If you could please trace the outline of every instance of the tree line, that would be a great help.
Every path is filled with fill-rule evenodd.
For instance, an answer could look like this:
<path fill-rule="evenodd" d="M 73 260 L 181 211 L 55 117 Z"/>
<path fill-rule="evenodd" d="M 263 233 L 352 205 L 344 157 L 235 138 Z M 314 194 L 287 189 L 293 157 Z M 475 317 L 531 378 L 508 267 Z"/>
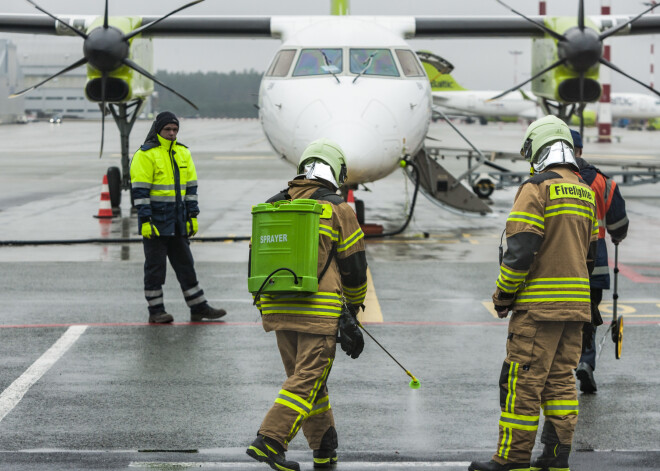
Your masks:
<path fill-rule="evenodd" d="M 250 71 L 224 73 L 212 72 L 196 72 L 192 73 L 159 71 L 155 74 L 158 79 L 187 98 L 198 106 L 199 110 L 195 109 L 175 95 L 158 84 L 154 84 L 154 90 L 159 93 L 153 100 L 155 111 L 169 110 L 180 116 L 187 117 L 234 118 L 256 118 L 258 114 L 257 105 L 259 87 L 263 73 L 251 69 Z"/>

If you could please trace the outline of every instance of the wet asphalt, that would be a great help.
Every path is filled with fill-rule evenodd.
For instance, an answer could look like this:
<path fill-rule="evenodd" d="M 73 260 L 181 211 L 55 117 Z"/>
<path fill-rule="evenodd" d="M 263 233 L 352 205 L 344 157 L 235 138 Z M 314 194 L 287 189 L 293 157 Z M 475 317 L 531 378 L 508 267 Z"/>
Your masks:
<path fill-rule="evenodd" d="M 244 453 L 285 377 L 273 335 L 264 333 L 246 286 L 248 242 L 194 242 L 192 246 L 200 283 L 212 305 L 229 311 L 223 322 L 192 323 L 171 269 L 165 289 L 166 308 L 176 319 L 171 326 L 149 326 L 142 288 L 142 244 L 0 245 L 0 469 L 18 470 L 121 469 L 269 469 L 250 460 Z M 488 459 L 495 450 L 499 412 L 497 381 L 505 350 L 506 322 L 495 318 L 487 308 L 498 271 L 497 246 L 515 188 L 494 193 L 492 217 L 465 217 L 442 210 L 420 196 L 412 223 L 400 237 L 368 241 L 367 256 L 383 321 L 365 326 L 423 385 L 418 391 L 408 388 L 408 376 L 369 338 L 362 356 L 354 361 L 339 351 L 328 385 L 339 434 L 340 469 L 426 469 L 465 470 L 469 461 Z M 623 358 L 615 361 L 613 343 L 606 338 L 596 372 L 598 394 L 580 396 L 580 413 L 571 462 L 572 470 L 660 470 L 660 420 L 658 336 L 660 332 L 660 255 L 658 251 L 660 186 L 623 187 L 631 223 L 630 237 L 620 246 L 619 311 L 625 318 Z M 104 158 L 98 159 L 98 122 L 65 122 L 60 126 L 43 123 L 0 127 L 5 150 L 0 157 L 4 170 L 0 175 L 0 240 L 137 239 L 137 222 L 131 217 L 128 194 L 122 196 L 122 215 L 106 223 L 92 217 L 99 209 L 102 176 L 108 166 L 118 165 L 118 138 L 108 128 Z M 179 139 L 191 148 L 200 179 L 200 237 L 249 236 L 250 207 L 284 188 L 294 169 L 272 154 L 256 121 L 183 120 Z M 414 188 L 399 172 L 355 194 L 365 201 L 367 221 L 396 229 L 405 219 Z M 503 126 L 466 126 L 461 129 L 486 144 L 516 148 L 524 127 L 515 124 Z M 660 133 L 616 131 L 623 137 L 614 152 L 624 154 L 631 149 L 645 154 L 660 141 Z M 288 457 L 300 461 L 302 469 L 312 469 L 310 451 L 301 435 L 292 442 Z M 447 125 L 433 124 L 431 134 L 453 144 Z M 150 123 L 137 122 L 132 142 L 135 149 Z M 604 294 L 603 312 L 611 312 L 611 291 Z M 460 172 L 462 161 L 447 161 L 447 167 Z"/>

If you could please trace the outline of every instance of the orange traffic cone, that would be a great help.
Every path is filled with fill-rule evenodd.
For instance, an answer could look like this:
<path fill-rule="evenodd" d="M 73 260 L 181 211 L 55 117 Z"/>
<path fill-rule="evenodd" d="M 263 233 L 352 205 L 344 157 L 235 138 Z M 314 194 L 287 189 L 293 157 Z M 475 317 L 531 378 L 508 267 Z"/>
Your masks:
<path fill-rule="evenodd" d="M 101 196 L 100 197 L 100 204 L 98 214 L 93 217 L 104 219 L 113 217 L 113 212 L 111 207 L 110 198 L 109 188 L 108 183 L 107 174 L 104 174 L 103 176 Z"/>
<path fill-rule="evenodd" d="M 355 203 L 353 191 L 354 190 L 350 189 L 348 191 L 346 203 L 352 208 L 354 212 L 356 212 L 356 208 Z"/>

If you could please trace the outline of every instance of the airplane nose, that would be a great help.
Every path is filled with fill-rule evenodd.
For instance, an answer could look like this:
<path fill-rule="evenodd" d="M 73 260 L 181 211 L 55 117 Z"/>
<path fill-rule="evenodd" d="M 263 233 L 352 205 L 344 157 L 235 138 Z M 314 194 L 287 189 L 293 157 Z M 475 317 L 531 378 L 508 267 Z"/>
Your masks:
<path fill-rule="evenodd" d="M 384 140 L 373 127 L 368 126 L 358 121 L 329 123 L 321 127 L 317 126 L 314 133 L 306 134 L 311 137 L 296 139 L 296 149 L 300 154 L 311 141 L 320 138 L 328 138 L 338 143 L 344 152 L 346 158 L 348 174 L 347 183 L 373 181 L 388 175 L 396 167 L 401 150 L 399 145 L 391 140 Z"/>

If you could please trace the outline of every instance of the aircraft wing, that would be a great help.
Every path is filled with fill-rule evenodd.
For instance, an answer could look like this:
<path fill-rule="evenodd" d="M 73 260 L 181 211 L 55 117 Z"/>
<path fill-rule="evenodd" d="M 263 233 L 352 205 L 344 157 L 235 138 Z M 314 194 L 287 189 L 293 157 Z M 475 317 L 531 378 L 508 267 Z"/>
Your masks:
<path fill-rule="evenodd" d="M 146 37 L 238 37 L 255 38 L 262 37 L 267 38 L 276 36 L 271 31 L 271 17 L 263 16 L 179 16 L 168 18 L 155 25 L 142 34 Z M 47 16 L 38 14 L 0 14 L 0 31 L 6 33 L 42 34 L 57 35 L 74 35 L 71 31 L 55 20 Z M 89 15 L 61 15 L 60 18 L 77 28 L 83 30 L 97 17 Z M 159 16 L 142 16 L 142 24 L 145 25 L 159 19 Z"/>

